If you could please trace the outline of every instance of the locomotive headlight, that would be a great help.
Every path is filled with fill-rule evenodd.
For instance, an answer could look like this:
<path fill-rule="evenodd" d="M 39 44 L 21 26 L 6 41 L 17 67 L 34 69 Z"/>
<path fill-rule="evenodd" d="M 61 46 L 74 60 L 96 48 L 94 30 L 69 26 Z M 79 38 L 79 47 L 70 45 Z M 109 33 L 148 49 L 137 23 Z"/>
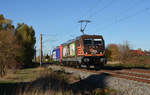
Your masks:
<path fill-rule="evenodd" d="M 83 61 L 85 62 L 89 62 L 91 60 L 88 58 L 84 58 Z"/>
<path fill-rule="evenodd" d="M 102 58 L 101 57 L 100 62 L 104 62 L 104 60 L 106 59 Z"/>
<path fill-rule="evenodd" d="M 101 55 L 103 52 L 100 52 Z"/>

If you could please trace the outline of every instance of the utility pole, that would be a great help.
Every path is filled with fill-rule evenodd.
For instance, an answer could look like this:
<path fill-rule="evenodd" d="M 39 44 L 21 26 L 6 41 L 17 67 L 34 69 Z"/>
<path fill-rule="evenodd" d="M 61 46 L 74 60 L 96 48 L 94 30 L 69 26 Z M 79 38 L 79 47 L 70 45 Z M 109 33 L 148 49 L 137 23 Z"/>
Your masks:
<path fill-rule="evenodd" d="M 36 62 L 36 45 L 35 47 L 35 53 L 34 58 L 34 62 Z"/>
<path fill-rule="evenodd" d="M 42 64 L 42 58 L 43 54 L 41 53 L 43 53 L 42 48 L 42 34 L 40 34 L 40 67 Z"/>
<path fill-rule="evenodd" d="M 87 24 L 91 22 L 90 20 L 81 20 L 77 22 L 80 23 L 81 23 L 80 30 L 83 34 L 84 36 L 85 27 L 86 29 Z M 83 24 L 83 23 L 85 23 L 84 27 Z"/>

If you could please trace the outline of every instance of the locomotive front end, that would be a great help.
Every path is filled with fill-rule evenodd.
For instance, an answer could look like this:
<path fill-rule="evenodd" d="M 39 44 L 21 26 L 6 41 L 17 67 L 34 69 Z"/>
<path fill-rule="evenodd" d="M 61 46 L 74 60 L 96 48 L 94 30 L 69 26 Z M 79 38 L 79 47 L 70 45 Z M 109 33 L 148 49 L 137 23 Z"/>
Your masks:
<path fill-rule="evenodd" d="M 96 67 L 100 67 L 104 65 L 105 64 L 106 64 L 105 49 L 105 44 L 102 36 L 98 35 L 92 35 L 90 36 L 84 36 L 82 39 L 83 45 L 84 57 L 82 58 L 82 62 L 88 66 L 91 66 L 92 65 Z"/>

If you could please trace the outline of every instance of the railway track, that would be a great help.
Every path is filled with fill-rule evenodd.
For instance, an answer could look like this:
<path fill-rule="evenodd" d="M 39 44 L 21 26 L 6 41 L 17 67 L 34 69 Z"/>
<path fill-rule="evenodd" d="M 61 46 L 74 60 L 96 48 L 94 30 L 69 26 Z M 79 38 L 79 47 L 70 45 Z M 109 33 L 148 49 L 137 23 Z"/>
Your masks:
<path fill-rule="evenodd" d="M 80 80 L 83 80 L 81 81 L 78 80 L 77 83 L 81 83 L 85 81 L 88 82 L 92 83 L 98 87 L 107 87 L 111 89 L 116 89 L 114 90 L 120 91 L 121 95 L 150 95 L 150 70 L 138 69 L 121 69 L 117 70 L 111 69 L 111 70 L 107 68 L 107 69 L 108 70 L 104 69 L 97 71 L 91 69 L 91 70 L 75 68 L 71 67 L 57 66 L 49 66 L 54 70 L 65 70 L 65 72 L 70 73 L 74 76 L 80 76 Z"/>
<path fill-rule="evenodd" d="M 138 69 L 129 69 L 115 70 L 105 70 L 103 69 L 98 71 L 92 70 L 81 69 L 70 67 L 64 67 L 66 68 L 70 68 L 76 70 L 85 72 L 89 72 L 97 74 L 104 74 L 114 77 L 121 78 L 134 81 L 145 83 L 150 84 L 150 70 Z"/>
<path fill-rule="evenodd" d="M 114 77 L 122 78 L 135 81 L 140 82 L 146 83 L 150 84 L 150 75 L 144 75 L 146 73 L 147 74 L 145 71 L 143 75 L 143 73 L 143 72 L 138 73 L 137 71 L 139 70 L 133 71 L 135 70 L 130 70 L 132 71 L 128 70 L 124 71 L 125 70 L 121 71 L 116 71 L 102 70 L 103 73 L 106 73 Z M 130 72 L 127 72 L 128 71 Z"/>

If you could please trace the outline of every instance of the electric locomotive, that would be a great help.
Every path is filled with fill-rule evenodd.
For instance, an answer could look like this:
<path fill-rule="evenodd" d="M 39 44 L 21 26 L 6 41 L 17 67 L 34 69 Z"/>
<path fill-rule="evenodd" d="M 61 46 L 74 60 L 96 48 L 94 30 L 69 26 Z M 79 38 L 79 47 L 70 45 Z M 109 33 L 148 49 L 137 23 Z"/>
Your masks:
<path fill-rule="evenodd" d="M 90 66 L 94 66 L 96 68 L 100 68 L 105 64 L 106 64 L 105 50 L 105 43 L 103 38 L 102 35 L 82 35 L 78 37 L 77 37 L 74 39 L 62 44 L 54 49 L 52 53 L 53 59 L 55 61 L 59 64 L 73 66 L 77 67 L 81 67 L 81 65 L 86 65 L 87 68 L 90 68 Z"/>

